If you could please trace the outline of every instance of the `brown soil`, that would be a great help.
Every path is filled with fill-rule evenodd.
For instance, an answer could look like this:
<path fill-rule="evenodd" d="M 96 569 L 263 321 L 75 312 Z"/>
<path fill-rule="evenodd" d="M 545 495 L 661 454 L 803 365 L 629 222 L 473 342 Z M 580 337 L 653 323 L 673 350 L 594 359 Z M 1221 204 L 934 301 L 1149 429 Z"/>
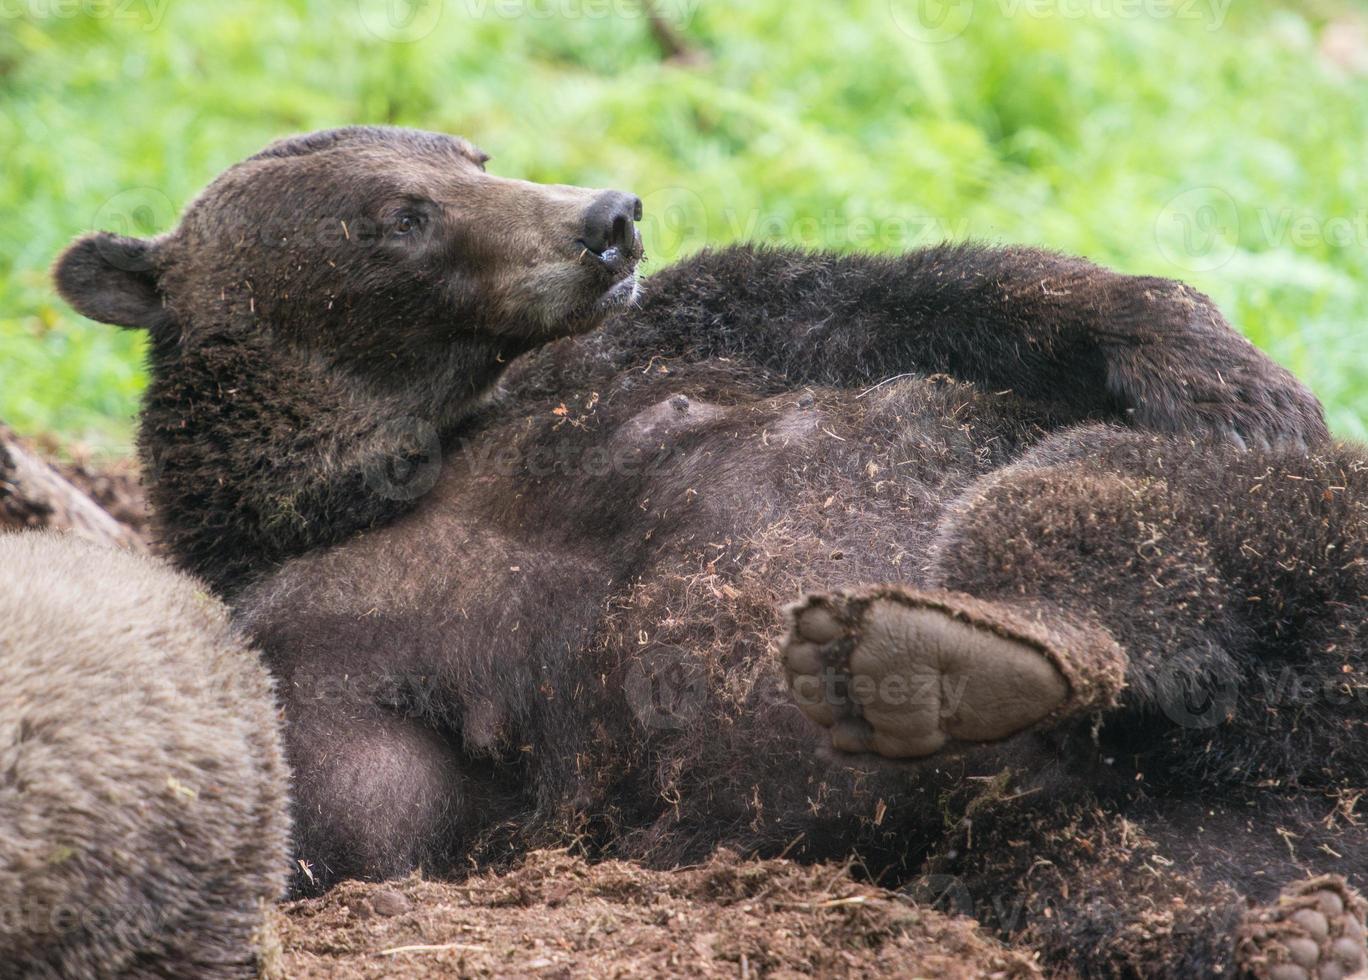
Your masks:
<path fill-rule="evenodd" d="M 851 976 L 866 977 L 1038 977 L 1040 973 L 1029 956 L 996 944 L 966 918 L 948 917 L 912 903 L 907 897 L 857 882 L 842 867 L 746 860 L 724 850 L 700 867 L 662 873 L 619 861 L 590 864 L 563 851 L 532 852 L 513 871 L 472 877 L 459 884 L 411 878 L 382 885 L 346 882 L 322 897 L 284 905 L 276 918 L 282 949 L 272 972 L 287 978 L 585 977 L 615 978 L 677 976 L 762 978 Z"/>

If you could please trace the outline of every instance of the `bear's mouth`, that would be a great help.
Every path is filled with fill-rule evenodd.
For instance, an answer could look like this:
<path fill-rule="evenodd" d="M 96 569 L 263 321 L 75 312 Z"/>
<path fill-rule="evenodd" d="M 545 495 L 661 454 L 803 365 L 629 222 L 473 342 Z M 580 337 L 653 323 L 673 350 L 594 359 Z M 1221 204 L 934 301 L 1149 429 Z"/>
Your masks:
<path fill-rule="evenodd" d="M 641 241 L 638 234 L 630 247 L 625 248 L 618 245 L 612 245 L 600 251 L 596 251 L 582 240 L 577 240 L 575 244 L 582 249 L 580 255 L 584 260 L 598 265 L 612 276 L 621 276 L 630 275 L 635 269 L 642 255 Z"/>
<path fill-rule="evenodd" d="M 598 327 L 607 316 L 634 303 L 640 292 L 638 266 L 644 257 L 639 236 L 625 246 L 615 245 L 596 253 L 578 242 L 558 259 L 540 263 L 531 269 L 503 269 L 499 282 L 501 298 L 497 320 L 503 325 L 500 332 L 548 339 L 585 333 Z"/>
<path fill-rule="evenodd" d="M 575 244 L 583 246 L 581 260 L 596 267 L 599 272 L 607 277 L 607 285 L 595 305 L 600 313 L 628 305 L 636 298 L 639 292 L 637 269 L 640 262 L 644 257 L 640 236 L 634 230 L 628 245 L 611 245 L 601 251 L 595 251 L 580 241 Z"/>

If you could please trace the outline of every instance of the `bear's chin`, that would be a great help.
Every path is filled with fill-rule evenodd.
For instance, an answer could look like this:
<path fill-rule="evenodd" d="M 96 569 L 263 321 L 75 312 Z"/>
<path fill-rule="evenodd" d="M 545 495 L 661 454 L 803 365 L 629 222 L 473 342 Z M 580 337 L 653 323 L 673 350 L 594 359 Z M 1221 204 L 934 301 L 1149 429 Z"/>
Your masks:
<path fill-rule="evenodd" d="M 609 315 L 634 303 L 640 294 L 641 289 L 638 277 L 634 271 L 617 280 L 597 295 L 584 298 L 572 307 L 549 310 L 543 308 L 540 317 L 534 315 L 526 319 L 543 324 L 542 328 L 534 333 L 535 337 L 546 340 L 583 334 L 598 328 Z"/>
<path fill-rule="evenodd" d="M 632 273 L 612 285 L 603 295 L 598 302 L 598 309 L 604 313 L 623 307 L 631 305 L 640 294 L 640 284 L 636 274 Z"/>

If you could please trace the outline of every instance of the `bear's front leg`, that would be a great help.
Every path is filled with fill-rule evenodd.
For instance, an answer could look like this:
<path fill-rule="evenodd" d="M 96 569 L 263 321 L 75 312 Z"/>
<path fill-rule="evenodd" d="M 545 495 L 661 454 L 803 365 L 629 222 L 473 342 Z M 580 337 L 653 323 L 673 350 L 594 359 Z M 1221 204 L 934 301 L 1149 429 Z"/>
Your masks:
<path fill-rule="evenodd" d="M 1123 683 L 1126 656 L 1102 629 L 1068 621 L 1062 614 L 1052 618 L 951 592 L 921 592 L 895 587 L 880 588 L 809 597 L 789 608 L 790 629 L 781 649 L 789 686 L 805 715 L 829 730 L 832 748 L 847 754 L 872 753 L 886 758 L 913 759 L 1002 739 L 1113 705 Z"/>
<path fill-rule="evenodd" d="M 942 373 L 1045 405 L 1065 418 L 1119 421 L 1148 431 L 1203 437 L 1249 449 L 1285 447 L 1304 452 L 1329 440 L 1320 403 L 1308 389 L 1234 330 L 1209 298 L 1181 283 L 1155 277 L 1122 275 L 1081 259 L 1032 248 L 945 244 L 890 257 L 816 253 L 742 245 L 700 254 L 654 276 L 642 302 L 615 326 L 643 356 L 727 357 L 779 372 L 792 383 L 864 388 L 902 374 Z"/>
<path fill-rule="evenodd" d="M 1311 844 L 1322 800 L 1293 793 L 1199 801 L 1156 798 L 1134 784 L 1065 799 L 1052 792 L 1030 792 L 1028 772 L 1005 777 L 987 795 L 979 788 L 943 798 L 942 805 L 954 828 L 923 864 L 923 876 L 909 883 L 913 897 L 972 915 L 1004 940 L 1036 951 L 1047 976 L 1184 980 L 1207 977 L 1271 980 L 1364 980 L 1363 902 L 1345 878 L 1322 873 L 1327 864 L 1355 879 L 1348 866 Z M 1289 827 L 1303 846 L 1287 848 Z"/>

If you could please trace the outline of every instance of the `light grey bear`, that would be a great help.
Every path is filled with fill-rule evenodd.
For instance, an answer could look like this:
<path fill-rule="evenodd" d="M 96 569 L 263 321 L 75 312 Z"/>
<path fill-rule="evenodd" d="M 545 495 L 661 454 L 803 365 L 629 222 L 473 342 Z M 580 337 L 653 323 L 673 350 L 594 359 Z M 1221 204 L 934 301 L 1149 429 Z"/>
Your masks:
<path fill-rule="evenodd" d="M 223 606 L 195 581 L 142 556 L 110 550 L 54 533 L 0 534 L 0 566 L 7 572 L 0 590 L 0 977 L 74 980 L 144 977 L 238 978 L 258 976 L 267 957 L 269 906 L 281 895 L 287 874 L 288 790 L 272 682 L 255 653 L 232 629 Z"/>

